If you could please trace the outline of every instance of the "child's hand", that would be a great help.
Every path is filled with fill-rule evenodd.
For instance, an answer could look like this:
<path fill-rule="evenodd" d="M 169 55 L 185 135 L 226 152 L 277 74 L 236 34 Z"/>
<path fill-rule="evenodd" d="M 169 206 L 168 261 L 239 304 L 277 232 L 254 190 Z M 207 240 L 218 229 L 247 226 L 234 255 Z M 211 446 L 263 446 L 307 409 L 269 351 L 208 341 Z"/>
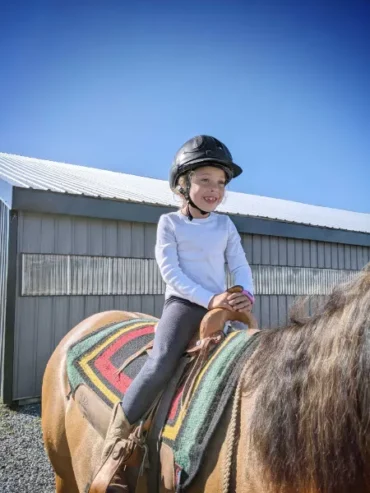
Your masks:
<path fill-rule="evenodd" d="M 228 302 L 228 297 L 231 295 L 227 292 L 226 292 L 218 294 L 212 297 L 209 303 L 208 308 L 209 310 L 217 308 L 221 308 L 233 311 L 233 309 L 229 303 Z"/>
<path fill-rule="evenodd" d="M 242 293 L 231 293 L 233 294 L 228 294 L 227 301 L 227 303 L 231 306 L 233 310 L 241 312 L 246 312 L 248 313 L 252 311 L 252 303 L 248 296 L 246 294 Z"/>

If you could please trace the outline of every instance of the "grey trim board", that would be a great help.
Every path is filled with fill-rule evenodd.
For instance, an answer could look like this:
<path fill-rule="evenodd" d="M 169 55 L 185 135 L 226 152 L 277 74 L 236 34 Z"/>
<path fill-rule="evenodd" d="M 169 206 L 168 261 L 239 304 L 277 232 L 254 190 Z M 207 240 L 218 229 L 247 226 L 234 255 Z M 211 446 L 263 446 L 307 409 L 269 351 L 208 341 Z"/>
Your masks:
<path fill-rule="evenodd" d="M 0 201 L 1 199 L 10 210 L 12 207 L 13 190 L 13 186 L 0 178 Z"/>
<path fill-rule="evenodd" d="M 8 253 L 8 266 L 7 289 L 7 299 L 6 312 L 3 354 L 3 362 L 1 387 L 0 398 L 1 402 L 5 404 L 11 404 L 13 399 L 13 373 L 14 351 L 15 318 L 16 304 L 17 259 L 18 216 L 17 211 L 10 211 L 9 226 Z"/>
<path fill-rule="evenodd" d="M 15 186 L 13 196 L 13 208 L 18 210 L 98 218 L 149 223 L 156 224 L 162 214 L 170 212 L 177 209 L 158 205 L 146 204 L 63 194 L 53 192 L 19 188 Z M 361 246 L 370 246 L 370 234 L 287 222 L 276 220 L 234 215 L 230 215 L 240 233 L 256 234 L 327 242 Z"/>

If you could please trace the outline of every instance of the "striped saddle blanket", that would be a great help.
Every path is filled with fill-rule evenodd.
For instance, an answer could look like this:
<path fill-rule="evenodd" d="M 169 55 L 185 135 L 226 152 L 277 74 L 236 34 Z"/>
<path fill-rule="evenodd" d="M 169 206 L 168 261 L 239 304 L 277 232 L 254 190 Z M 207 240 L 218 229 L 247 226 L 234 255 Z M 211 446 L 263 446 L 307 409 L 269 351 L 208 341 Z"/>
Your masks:
<path fill-rule="evenodd" d="M 184 378 L 175 393 L 162 434 L 162 441 L 172 448 L 175 464 L 177 484 L 179 490 L 189 485 L 196 475 L 210 439 L 235 388 L 247 355 L 251 340 L 245 331 L 235 331 L 226 337 L 211 353 L 194 381 L 191 396 L 185 408 L 183 400 Z M 134 359 L 120 372 L 119 368 L 124 362 L 153 340 L 156 319 L 132 319 L 122 322 L 118 322 L 102 328 L 88 335 L 73 345 L 69 350 L 67 357 L 67 371 L 72 394 L 81 383 L 87 385 L 111 408 L 123 397 L 129 386 L 142 367 L 148 356 L 146 352 Z"/>

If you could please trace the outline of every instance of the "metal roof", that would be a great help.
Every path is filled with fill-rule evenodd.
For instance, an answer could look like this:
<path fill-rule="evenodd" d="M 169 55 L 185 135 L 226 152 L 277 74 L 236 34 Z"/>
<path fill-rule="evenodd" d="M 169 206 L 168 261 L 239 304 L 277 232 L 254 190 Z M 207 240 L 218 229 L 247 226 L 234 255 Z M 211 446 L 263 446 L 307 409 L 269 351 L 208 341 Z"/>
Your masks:
<path fill-rule="evenodd" d="M 79 195 L 148 204 L 175 207 L 179 205 L 178 200 L 170 190 L 167 181 L 81 166 L 3 153 L 0 153 L 0 178 L 13 186 L 18 187 L 51 191 L 66 194 Z M 224 204 L 220 205 L 218 210 L 229 214 L 271 219 L 315 226 L 359 232 L 370 233 L 370 214 L 360 213 L 259 196 L 229 191 Z"/>

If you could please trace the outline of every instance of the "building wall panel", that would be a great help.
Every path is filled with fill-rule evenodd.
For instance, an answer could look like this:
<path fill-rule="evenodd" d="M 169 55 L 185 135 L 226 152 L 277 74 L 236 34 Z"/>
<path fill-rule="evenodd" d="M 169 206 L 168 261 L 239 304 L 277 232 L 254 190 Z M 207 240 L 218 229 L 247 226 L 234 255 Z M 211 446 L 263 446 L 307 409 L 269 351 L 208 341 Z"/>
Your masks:
<path fill-rule="evenodd" d="M 259 326 L 261 326 L 261 296 L 257 294 L 255 296 L 255 300 L 253 308 L 253 313 L 256 318 L 258 322 Z"/>
<path fill-rule="evenodd" d="M 278 325 L 281 326 L 285 324 L 287 320 L 287 300 L 286 296 L 279 296 L 277 297 L 278 307 Z"/>
<path fill-rule="evenodd" d="M 310 241 L 310 267 L 318 267 L 318 243 L 314 241 Z"/>
<path fill-rule="evenodd" d="M 288 257 L 287 240 L 286 238 L 278 238 L 279 246 L 279 260 L 278 265 L 288 265 L 287 261 Z"/>
<path fill-rule="evenodd" d="M 278 300 L 278 295 L 271 295 L 273 296 L 269 296 L 269 323 L 268 327 L 277 327 L 279 324 Z"/>
<path fill-rule="evenodd" d="M 318 258 L 318 267 L 321 268 L 325 268 L 325 244 L 322 242 L 318 242 L 317 246 Z"/>
<path fill-rule="evenodd" d="M 87 288 L 90 295 L 81 295 L 61 296 L 54 292 L 54 296 L 17 297 L 17 306 L 15 341 L 14 382 L 13 395 L 15 399 L 23 399 L 40 395 L 42 376 L 47 361 L 55 347 L 68 331 L 88 316 L 101 311 L 114 310 L 132 310 L 160 316 L 163 303 L 163 295 L 133 295 L 101 296 L 97 294 L 102 287 L 107 291 L 113 280 L 107 275 L 103 279 L 95 274 L 101 270 L 104 257 L 124 256 L 134 258 L 144 254 L 153 259 L 156 228 L 151 225 L 135 225 L 127 222 L 94 220 L 75 217 L 30 214 L 20 212 L 18 235 L 18 256 L 19 261 L 24 253 L 33 253 L 90 256 L 101 256 L 102 258 L 90 259 L 90 263 L 82 265 L 78 272 L 74 272 L 77 289 Z M 36 292 L 46 283 L 51 283 L 52 275 L 45 278 L 41 276 L 42 270 L 36 270 L 31 283 Z M 145 283 L 145 275 L 138 270 L 134 277 L 136 284 Z M 59 279 L 65 279 L 65 271 L 60 270 L 55 273 Z"/>
<path fill-rule="evenodd" d="M 70 218 L 66 219 L 72 223 L 72 237 L 69 237 L 69 241 L 72 243 L 69 248 L 73 254 L 80 254 L 82 255 L 89 251 L 89 231 L 89 222 L 82 218 Z M 56 250 L 59 254 L 58 246 L 56 244 Z"/>
<path fill-rule="evenodd" d="M 250 263 L 252 263 L 253 255 L 253 235 L 249 234 L 244 234 L 242 235 L 241 236 L 242 244 L 247 258 Z"/>
<path fill-rule="evenodd" d="M 270 325 L 270 308 L 269 299 L 270 297 L 266 295 L 261 295 L 260 300 L 260 318 L 259 322 L 261 327 L 269 327 Z"/>
<path fill-rule="evenodd" d="M 338 269 L 345 269 L 345 251 L 344 246 L 346 245 L 338 244 Z"/>
<path fill-rule="evenodd" d="M 138 258 L 144 258 L 145 246 L 145 235 L 144 233 L 145 229 L 144 224 L 132 223 L 131 249 L 131 256 Z"/>
<path fill-rule="evenodd" d="M 270 237 L 266 236 L 265 236 L 261 238 L 261 264 L 264 265 L 268 265 L 271 263 L 270 256 Z"/>
<path fill-rule="evenodd" d="M 3 346 L 5 334 L 6 301 L 6 300 L 8 269 L 8 252 L 9 230 L 9 210 L 4 203 L 0 199 L 0 383 L 2 380 L 3 354 Z"/>
<path fill-rule="evenodd" d="M 36 351 L 36 356 L 34 361 L 35 367 L 35 372 L 34 395 L 41 395 L 41 385 L 43 376 L 47 362 L 54 348 L 54 337 L 55 328 L 53 327 L 54 311 L 54 300 L 49 297 L 39 297 L 36 301 L 34 336 L 35 338 L 34 350 Z"/>
<path fill-rule="evenodd" d="M 70 310 L 72 303 L 72 298 L 66 297 L 54 297 L 53 314 L 53 322 L 50 329 L 53 334 L 53 339 L 52 348 L 55 348 L 62 339 L 66 334 L 75 324 L 71 322 L 70 317 Z"/>
<path fill-rule="evenodd" d="M 351 246 L 349 245 L 344 245 L 344 255 L 345 269 L 351 269 Z"/>
<path fill-rule="evenodd" d="M 62 254 L 69 254 L 73 253 L 73 249 L 74 229 L 74 224 L 69 217 L 65 216 L 61 216 L 57 218 L 54 218 L 55 226 L 55 239 L 54 248 L 55 252 Z"/>
<path fill-rule="evenodd" d="M 279 243 L 278 238 L 274 237 L 271 237 L 270 240 L 270 256 L 271 254 L 270 260 L 270 264 L 273 265 L 279 265 Z"/>
<path fill-rule="evenodd" d="M 310 267 L 311 265 L 311 256 L 310 241 L 306 240 L 304 240 L 302 246 L 303 268 L 304 267 Z"/>
<path fill-rule="evenodd" d="M 13 378 L 14 382 L 13 395 L 15 399 L 20 398 L 35 397 L 36 377 L 37 343 L 37 332 L 36 328 L 40 322 L 36 319 L 37 307 L 37 299 L 26 297 L 17 299 L 17 304 L 15 322 L 14 374 Z"/>
<path fill-rule="evenodd" d="M 304 266 L 303 265 L 303 244 L 302 240 L 297 240 L 299 239 L 295 240 L 295 266 L 300 267 Z"/>
<path fill-rule="evenodd" d="M 289 266 L 295 266 L 296 262 L 295 255 L 295 240 L 293 239 L 287 239 L 286 247 L 287 249 L 287 257 L 286 264 Z"/>
<path fill-rule="evenodd" d="M 250 263 L 255 264 L 261 264 L 262 262 L 262 237 L 259 235 L 253 235 L 252 238 L 252 257 L 250 261 Z"/>
<path fill-rule="evenodd" d="M 331 266 L 331 268 L 336 269 L 338 269 L 338 245 L 334 243 L 330 246 Z"/>
<path fill-rule="evenodd" d="M 113 221 L 107 221 L 104 223 L 103 240 L 104 245 L 103 250 L 107 256 L 117 256 L 118 242 L 118 233 L 117 222 Z"/>

